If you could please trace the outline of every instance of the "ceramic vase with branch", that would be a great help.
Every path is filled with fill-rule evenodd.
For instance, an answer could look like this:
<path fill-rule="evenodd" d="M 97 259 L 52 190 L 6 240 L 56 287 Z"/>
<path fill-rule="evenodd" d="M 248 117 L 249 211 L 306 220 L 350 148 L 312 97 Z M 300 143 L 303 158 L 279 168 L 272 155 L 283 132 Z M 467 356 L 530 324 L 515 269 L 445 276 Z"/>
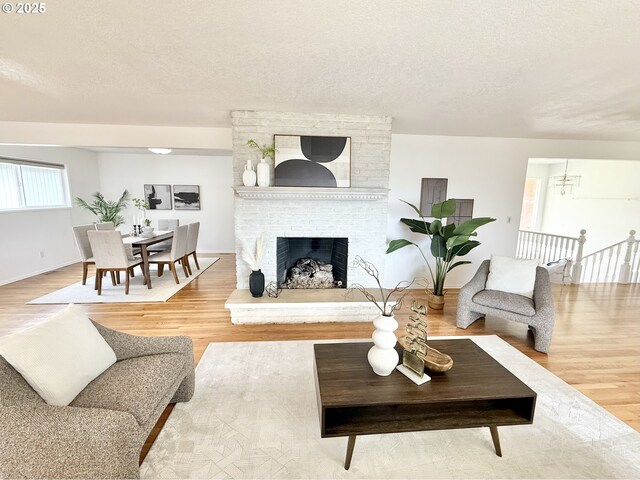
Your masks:
<path fill-rule="evenodd" d="M 354 284 L 349 288 L 359 292 L 380 310 L 380 314 L 373 322 L 375 329 L 372 338 L 374 345 L 368 352 L 367 359 L 376 375 L 387 376 L 391 374 L 398 364 L 399 356 L 395 348 L 397 338 L 394 332 L 398 329 L 398 324 L 393 315 L 395 311 L 400 309 L 407 290 L 411 282 L 400 282 L 392 290 L 384 289 L 381 284 L 379 272 L 374 265 L 357 256 L 353 263 L 353 267 L 361 269 L 375 280 L 377 286 L 374 293 L 360 284 Z"/>
<path fill-rule="evenodd" d="M 481 243 L 470 238 L 477 236 L 476 229 L 483 225 L 495 221 L 495 218 L 486 217 L 472 218 L 458 225 L 454 223 L 443 224 L 442 220 L 455 214 L 456 208 L 456 199 L 449 199 L 444 202 L 432 205 L 431 214 L 432 222 L 427 220 L 417 207 L 405 201 L 400 200 L 413 208 L 421 219 L 401 218 L 401 222 L 413 232 L 425 235 L 430 239 L 430 251 L 435 260 L 435 268 L 432 268 L 420 245 L 405 239 L 391 240 L 386 253 L 388 254 L 407 246 L 413 246 L 419 251 L 420 255 L 426 266 L 432 283 L 429 291 L 428 304 L 431 309 L 442 310 L 444 305 L 444 285 L 447 274 L 453 269 L 465 264 L 470 264 L 470 261 L 455 261 L 457 257 L 466 255 Z"/>
<path fill-rule="evenodd" d="M 266 242 L 264 232 L 256 240 L 256 245 L 255 250 L 251 249 L 250 250 L 244 242 L 241 253 L 241 257 L 249 266 L 253 270 L 249 277 L 249 288 L 253 297 L 260 297 L 263 295 L 265 284 L 265 279 L 264 275 L 261 271 L 261 266 L 264 255 L 265 244 Z"/>
<path fill-rule="evenodd" d="M 248 146 L 258 151 L 262 157 L 256 167 L 257 175 L 257 184 L 261 187 L 266 187 L 270 186 L 271 180 L 271 168 L 267 160 L 275 161 L 274 160 L 276 150 L 274 146 L 265 144 L 261 146 L 251 138 L 247 143 Z"/>

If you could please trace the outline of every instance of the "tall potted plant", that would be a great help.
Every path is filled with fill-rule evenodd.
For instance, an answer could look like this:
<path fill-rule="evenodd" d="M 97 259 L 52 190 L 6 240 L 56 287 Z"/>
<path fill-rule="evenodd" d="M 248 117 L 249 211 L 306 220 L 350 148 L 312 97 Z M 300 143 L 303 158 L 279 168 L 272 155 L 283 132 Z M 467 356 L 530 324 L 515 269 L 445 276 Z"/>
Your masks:
<path fill-rule="evenodd" d="M 74 198 L 77 205 L 90 211 L 97 217 L 100 222 L 112 222 L 116 228 L 124 223 L 124 218 L 119 214 L 123 209 L 129 205 L 129 192 L 126 189 L 117 201 L 106 200 L 100 192 L 93 193 L 93 202 L 89 203 L 79 197 Z"/>
<path fill-rule="evenodd" d="M 443 225 L 442 219 L 453 216 L 456 210 L 456 202 L 453 198 L 432 206 L 431 215 L 432 221 L 427 221 L 418 208 L 410 203 L 403 200 L 402 201 L 414 209 L 420 219 L 401 218 L 401 222 L 413 232 L 425 235 L 430 239 L 430 251 L 436 261 L 433 269 L 419 244 L 403 239 L 391 240 L 386 253 L 391 253 L 407 246 L 413 246 L 419 251 L 431 278 L 431 286 L 429 292 L 428 304 L 431 309 L 441 310 L 444 306 L 444 286 L 446 277 L 449 272 L 458 266 L 471 263 L 470 261 L 455 261 L 457 257 L 465 256 L 481 243 L 470 238 L 477 236 L 476 229 L 483 225 L 495 221 L 495 218 L 487 217 L 472 218 L 458 225 L 454 223 Z"/>

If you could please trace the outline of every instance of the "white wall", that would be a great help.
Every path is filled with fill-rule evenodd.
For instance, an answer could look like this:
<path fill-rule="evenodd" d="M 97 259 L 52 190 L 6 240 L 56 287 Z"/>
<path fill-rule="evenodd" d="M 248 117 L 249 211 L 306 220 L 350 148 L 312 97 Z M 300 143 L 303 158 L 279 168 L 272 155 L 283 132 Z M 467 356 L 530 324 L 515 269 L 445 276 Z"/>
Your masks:
<path fill-rule="evenodd" d="M 143 184 L 200 185 L 201 210 L 188 211 L 182 210 L 164 210 L 148 211 L 147 215 L 156 227 L 158 219 L 179 219 L 181 225 L 197 221 L 201 222 L 198 252 L 235 252 L 234 237 L 232 174 L 232 158 L 228 157 L 140 154 L 99 153 L 98 157 L 100 177 L 100 190 L 108 199 L 117 199 L 126 188 L 133 197 L 144 198 Z M 119 229 L 129 232 L 132 227 L 132 217 L 141 213 L 131 205 L 123 214 L 127 223 Z"/>
<path fill-rule="evenodd" d="M 399 238 L 419 240 L 426 244 L 427 256 L 429 250 L 424 236 L 410 233 L 398 220 L 402 217 L 414 217 L 413 211 L 398 199 L 417 204 L 420 198 L 421 177 L 448 177 L 448 198 L 475 198 L 474 216 L 492 216 L 498 220 L 478 229 L 480 245 L 465 258 L 474 264 L 459 267 L 450 273 L 445 284 L 449 287 L 460 286 L 467 282 L 475 272 L 481 260 L 493 254 L 514 255 L 516 246 L 526 170 L 529 158 L 593 158 L 640 159 L 640 142 L 617 142 L 499 138 L 392 135 L 388 229 L 387 234 L 388 240 Z M 391 286 L 402 280 L 426 276 L 426 269 L 415 248 L 407 247 L 386 256 L 385 285 Z"/>
<path fill-rule="evenodd" d="M 4 232 L 0 251 L 0 285 L 15 281 L 79 261 L 79 257 L 72 233 L 72 226 L 93 221 L 93 215 L 77 207 L 10 212 L 0 212 L 0 232 Z M 86 197 L 99 189 L 97 154 L 81 149 L 57 147 L 0 146 L 0 156 L 55 163 L 66 165 L 71 199 L 77 196 Z"/>
<path fill-rule="evenodd" d="M 581 176 L 580 186 L 573 193 L 562 196 L 549 190 L 541 212 L 542 222 L 541 229 L 545 232 L 570 236 L 578 236 L 580 229 L 587 229 L 585 255 L 628 238 L 630 228 L 640 231 L 640 161 L 588 160 L 570 160 L 568 174 Z M 550 175 L 563 175 L 565 167 L 564 163 L 550 165 Z"/>

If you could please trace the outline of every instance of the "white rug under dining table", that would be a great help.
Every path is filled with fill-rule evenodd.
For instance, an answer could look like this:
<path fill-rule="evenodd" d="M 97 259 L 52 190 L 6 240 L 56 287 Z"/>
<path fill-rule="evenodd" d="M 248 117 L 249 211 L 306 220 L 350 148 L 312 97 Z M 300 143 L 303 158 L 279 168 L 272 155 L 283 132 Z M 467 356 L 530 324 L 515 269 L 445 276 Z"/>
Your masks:
<path fill-rule="evenodd" d="M 362 436 L 358 438 L 350 471 L 343 469 L 347 438 L 320 438 L 313 369 L 313 345 L 316 341 L 210 343 L 197 367 L 195 395 L 190 402 L 176 405 L 141 467 L 141 478 L 412 478 L 640 478 L 640 434 L 497 336 L 475 336 L 470 338 L 538 393 L 534 424 L 500 428 L 503 457 L 496 457 L 488 429 L 484 428 Z"/>
<path fill-rule="evenodd" d="M 200 270 L 197 269 L 194 262 L 190 262 L 193 274 L 187 278 L 184 274 L 182 267 L 178 265 L 177 270 L 180 283 L 176 284 L 171 272 L 165 265 L 163 277 L 157 277 L 157 268 L 154 264 L 149 267 L 152 280 L 152 289 L 148 289 L 143 283 L 142 271 L 136 267 L 135 272 L 136 276 L 130 280 L 130 289 L 129 294 L 125 296 L 124 275 L 121 271 L 121 283 L 113 286 L 109 275 L 103 279 L 102 292 L 99 296 L 94 288 L 95 277 L 88 278 L 85 286 L 80 281 L 73 284 L 30 301 L 27 304 L 107 303 L 165 302 L 179 291 L 198 277 L 219 260 L 219 257 L 204 257 L 198 258 L 200 265 Z"/>

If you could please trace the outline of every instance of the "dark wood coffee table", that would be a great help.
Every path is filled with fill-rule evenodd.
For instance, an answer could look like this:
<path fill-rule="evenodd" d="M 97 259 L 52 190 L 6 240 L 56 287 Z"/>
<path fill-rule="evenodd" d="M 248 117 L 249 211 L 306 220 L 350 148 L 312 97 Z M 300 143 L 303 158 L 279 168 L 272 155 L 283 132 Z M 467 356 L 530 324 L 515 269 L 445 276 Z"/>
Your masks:
<path fill-rule="evenodd" d="M 367 352 L 373 344 L 369 342 L 314 344 L 314 354 L 316 388 L 322 438 L 349 436 L 344 469 L 350 467 L 356 436 L 361 435 L 447 429 L 489 427 L 496 454 L 502 457 L 497 426 L 532 424 L 537 394 L 469 339 L 428 341 L 430 346 L 450 355 L 454 361 L 454 367 L 446 373 L 430 373 L 431 381 L 421 386 L 416 385 L 396 370 L 389 377 L 380 377 L 373 372 L 367 361 Z"/>

